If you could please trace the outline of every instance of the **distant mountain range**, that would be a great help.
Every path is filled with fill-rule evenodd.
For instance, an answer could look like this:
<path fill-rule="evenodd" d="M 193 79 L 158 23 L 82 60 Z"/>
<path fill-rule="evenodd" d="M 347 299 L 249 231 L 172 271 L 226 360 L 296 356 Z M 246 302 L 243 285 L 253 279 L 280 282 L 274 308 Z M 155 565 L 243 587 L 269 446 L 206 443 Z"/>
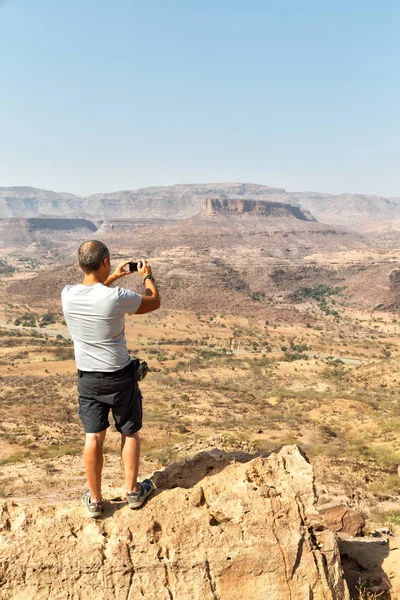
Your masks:
<path fill-rule="evenodd" d="M 289 194 L 292 201 L 301 206 L 302 209 L 308 210 L 320 221 L 327 223 L 346 226 L 355 229 L 366 223 L 396 219 L 400 219 L 400 198 L 393 198 L 391 199 L 373 195 L 351 194 L 332 195 L 313 192 L 293 192 Z"/>
<path fill-rule="evenodd" d="M 149 218 L 178 220 L 196 215 L 201 211 L 203 200 L 209 198 L 251 200 L 286 203 L 294 205 L 309 212 L 318 220 L 326 223 L 343 226 L 356 230 L 367 224 L 400 219 L 400 198 L 386 198 L 378 196 L 357 194 L 346 194 L 336 195 L 313 192 L 288 192 L 284 189 L 255 184 L 239 183 L 212 183 L 208 184 L 181 184 L 165 187 L 150 187 L 139 189 L 92 195 L 84 197 L 29 187 L 0 187 L 0 218 L 58 217 L 96 219 L 138 219 Z"/>

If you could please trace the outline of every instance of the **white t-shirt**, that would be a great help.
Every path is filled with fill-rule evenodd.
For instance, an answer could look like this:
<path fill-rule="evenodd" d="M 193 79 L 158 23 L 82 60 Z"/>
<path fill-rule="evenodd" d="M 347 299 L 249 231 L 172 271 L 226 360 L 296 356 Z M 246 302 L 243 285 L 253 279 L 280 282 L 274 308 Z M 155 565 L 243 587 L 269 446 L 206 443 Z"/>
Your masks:
<path fill-rule="evenodd" d="M 138 309 L 142 300 L 140 295 L 132 291 L 119 287 L 107 287 L 100 283 L 90 285 L 67 285 L 62 292 L 62 305 L 67 325 L 74 343 L 75 358 L 78 370 L 91 371 L 112 372 L 123 368 L 128 365 L 131 360 L 126 346 L 125 333 L 125 313 L 134 314 Z"/>

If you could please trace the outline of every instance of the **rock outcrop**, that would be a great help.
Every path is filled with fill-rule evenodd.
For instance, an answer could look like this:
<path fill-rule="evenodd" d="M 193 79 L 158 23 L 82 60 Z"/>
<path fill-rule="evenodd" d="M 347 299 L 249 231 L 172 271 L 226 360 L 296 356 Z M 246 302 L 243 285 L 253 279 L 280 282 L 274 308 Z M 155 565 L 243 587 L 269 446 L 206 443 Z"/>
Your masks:
<path fill-rule="evenodd" d="M 208 215 L 213 215 L 220 213 L 243 214 L 248 213 L 254 215 L 270 217 L 289 217 L 299 219 L 305 221 L 315 221 L 315 218 L 307 211 L 302 211 L 299 207 L 283 202 L 270 202 L 258 200 L 236 199 L 206 198 L 203 202 L 203 214 Z"/>
<path fill-rule="evenodd" d="M 343 577 L 337 545 L 333 533 L 326 529 L 316 509 L 312 467 L 297 446 L 288 446 L 266 458 L 232 455 L 216 450 L 176 464 L 154 476 L 158 490 L 142 509 L 132 512 L 120 498 L 107 502 L 104 518 L 95 522 L 86 517 L 82 507 L 5 501 L 1 505 L 0 536 L 0 598 L 10 600 L 67 600 L 116 599 L 181 600 L 349 600 L 349 595 Z"/>
<path fill-rule="evenodd" d="M 360 536 L 363 534 L 365 526 L 365 521 L 362 516 L 344 505 L 329 506 L 318 510 L 323 516 L 325 524 L 328 528 L 335 533 L 341 533 L 353 536 Z"/>

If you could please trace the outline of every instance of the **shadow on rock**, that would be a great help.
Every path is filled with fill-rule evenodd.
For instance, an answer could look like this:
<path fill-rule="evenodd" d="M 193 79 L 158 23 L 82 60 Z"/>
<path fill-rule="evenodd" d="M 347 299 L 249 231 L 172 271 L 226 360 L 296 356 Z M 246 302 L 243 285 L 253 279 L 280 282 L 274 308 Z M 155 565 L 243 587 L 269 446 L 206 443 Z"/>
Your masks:
<path fill-rule="evenodd" d="M 156 471 L 151 478 L 159 491 L 180 487 L 187 489 L 193 487 L 204 478 L 218 474 L 230 464 L 235 462 L 240 463 L 245 463 L 259 456 L 260 453 L 251 455 L 244 452 L 226 452 L 217 448 L 212 450 L 200 453 L 194 457 L 181 460 L 169 466 L 164 471 Z M 268 455 L 263 454 L 264 457 Z"/>
<path fill-rule="evenodd" d="M 360 586 L 363 587 L 372 594 L 379 594 L 380 600 L 397 600 L 390 591 L 392 587 L 389 577 L 382 567 L 385 560 L 389 555 L 390 551 L 389 539 L 384 538 L 380 539 L 370 538 L 356 538 L 344 537 L 339 539 L 338 542 L 344 576 L 348 586 L 351 598 L 355 600 L 360 598 Z"/>

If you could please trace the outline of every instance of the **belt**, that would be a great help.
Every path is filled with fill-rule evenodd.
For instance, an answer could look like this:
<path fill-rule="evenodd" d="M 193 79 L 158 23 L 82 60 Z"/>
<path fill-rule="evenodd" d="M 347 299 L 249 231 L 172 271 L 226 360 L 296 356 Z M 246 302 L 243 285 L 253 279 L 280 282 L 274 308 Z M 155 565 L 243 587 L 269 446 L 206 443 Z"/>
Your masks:
<path fill-rule="evenodd" d="M 100 379 L 107 378 L 114 378 L 129 372 L 131 370 L 132 360 L 127 366 L 119 370 L 110 372 L 90 371 L 82 371 L 78 369 L 78 377 L 88 377 Z"/>

